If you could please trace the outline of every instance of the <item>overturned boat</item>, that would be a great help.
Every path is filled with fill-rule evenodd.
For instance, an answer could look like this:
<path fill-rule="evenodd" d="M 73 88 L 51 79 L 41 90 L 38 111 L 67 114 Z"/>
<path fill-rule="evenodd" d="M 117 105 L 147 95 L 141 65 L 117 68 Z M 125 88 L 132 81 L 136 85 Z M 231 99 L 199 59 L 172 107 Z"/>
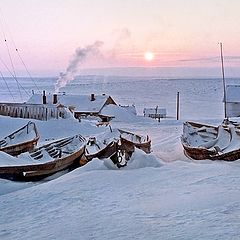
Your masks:
<path fill-rule="evenodd" d="M 39 135 L 36 126 L 34 122 L 29 121 L 27 124 L 16 131 L 7 136 L 1 140 L 0 141 L 0 151 L 3 151 L 13 156 L 16 156 L 24 152 L 29 151 L 30 151 L 36 146 L 39 139 Z"/>
<path fill-rule="evenodd" d="M 16 164 L 16 160 L 13 164 L 15 165 L 0 166 L 0 177 L 12 180 L 38 180 L 58 172 L 62 170 L 68 169 L 75 166 L 80 166 L 86 164 L 87 160 L 84 154 L 85 150 L 86 139 L 80 135 L 75 136 L 66 138 L 55 141 L 44 145 L 29 152 L 21 154 L 18 158 L 14 158 L 20 163 Z M 21 164 L 21 159 L 25 160 Z"/>
<path fill-rule="evenodd" d="M 200 160 L 206 159 L 215 160 L 219 160 L 232 161 L 240 159 L 240 125 L 234 123 L 229 121 L 225 121 L 217 127 L 193 122 L 185 122 L 183 126 L 183 134 L 181 138 L 182 145 L 187 156 L 193 159 Z"/>

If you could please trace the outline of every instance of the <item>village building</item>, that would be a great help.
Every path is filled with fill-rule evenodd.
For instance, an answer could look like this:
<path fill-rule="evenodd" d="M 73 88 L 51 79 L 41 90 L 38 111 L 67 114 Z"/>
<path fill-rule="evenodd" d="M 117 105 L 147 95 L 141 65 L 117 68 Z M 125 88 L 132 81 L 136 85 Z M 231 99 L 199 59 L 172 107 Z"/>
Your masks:
<path fill-rule="evenodd" d="M 18 118 L 26 118 L 31 119 L 46 120 L 51 119 L 66 118 L 72 115 L 68 109 L 65 106 L 61 105 L 56 106 L 56 105 L 33 104 L 23 103 L 0 103 L 0 115 L 13 117 Z"/>
<path fill-rule="evenodd" d="M 227 85 L 226 88 L 226 113 L 227 117 L 239 117 L 240 115 L 240 85 Z"/>
<path fill-rule="evenodd" d="M 155 119 L 166 118 L 167 112 L 166 113 L 166 108 L 159 108 L 158 106 L 155 108 L 144 108 L 143 113 L 145 118 L 146 117 L 155 118 Z"/>
<path fill-rule="evenodd" d="M 74 116 L 74 117 L 78 119 L 83 118 L 89 116 L 95 116 L 99 117 L 104 121 L 108 121 L 112 118 L 115 116 L 108 116 L 100 113 L 105 106 L 112 104 L 117 105 L 116 103 L 111 96 L 103 94 L 101 95 L 93 95 L 95 94 L 87 95 L 78 95 L 56 94 L 49 94 L 45 95 L 39 94 L 33 94 L 30 98 L 26 103 L 29 104 L 42 104 L 48 106 L 54 106 L 63 108 L 67 108 Z"/>

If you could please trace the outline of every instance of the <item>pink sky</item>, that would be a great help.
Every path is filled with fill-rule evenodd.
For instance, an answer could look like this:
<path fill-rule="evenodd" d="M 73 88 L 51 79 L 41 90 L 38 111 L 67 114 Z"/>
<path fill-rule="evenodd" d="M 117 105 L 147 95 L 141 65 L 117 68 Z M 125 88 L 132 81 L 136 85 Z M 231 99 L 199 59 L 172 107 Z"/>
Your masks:
<path fill-rule="evenodd" d="M 1 0 L 1 35 L 2 42 L 0 42 L 1 59 L 10 67 L 10 62 L 4 40 L 5 33 L 16 71 L 22 74 L 24 69 L 18 57 L 14 52 L 14 41 L 21 55 L 32 74 L 57 76 L 60 72 L 65 70 L 71 57 L 76 49 L 93 43 L 98 40 L 104 43 L 100 49 L 101 54 L 97 56 L 90 56 L 79 68 L 79 72 L 84 68 L 122 67 L 219 67 L 219 41 L 223 41 L 226 66 L 240 67 L 240 33 L 239 28 L 240 16 L 239 12 L 240 4 L 239 0 L 203 0 L 199 1 L 193 0 L 100 0 L 53 0 L 49 1 L 39 0 Z M 155 55 L 154 61 L 148 62 L 144 59 L 145 51 L 152 51 Z M 1 71 L 5 72 L 4 66 L 0 65 Z"/>

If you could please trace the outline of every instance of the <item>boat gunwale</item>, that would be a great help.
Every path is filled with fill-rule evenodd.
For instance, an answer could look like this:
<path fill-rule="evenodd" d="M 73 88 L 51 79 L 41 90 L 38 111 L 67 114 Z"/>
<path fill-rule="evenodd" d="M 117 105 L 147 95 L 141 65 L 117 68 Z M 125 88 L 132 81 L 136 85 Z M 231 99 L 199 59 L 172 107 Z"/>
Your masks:
<path fill-rule="evenodd" d="M 33 139 L 18 143 L 10 145 L 4 147 L 0 147 L 0 151 L 3 151 L 11 155 L 18 155 L 20 151 L 21 154 L 23 149 L 13 150 L 18 147 L 20 148 L 26 146 L 26 147 L 31 144 L 32 144 L 32 146 L 28 148 L 31 149 L 33 148 L 36 143 L 37 145 L 38 139 L 39 141 L 40 136 L 37 130 L 36 125 L 34 122 L 30 121 L 28 123 L 14 132 L 3 138 L 2 140 L 6 139 L 15 134 L 21 131 L 25 128 L 30 124 L 33 124 L 33 128 L 36 136 Z"/>

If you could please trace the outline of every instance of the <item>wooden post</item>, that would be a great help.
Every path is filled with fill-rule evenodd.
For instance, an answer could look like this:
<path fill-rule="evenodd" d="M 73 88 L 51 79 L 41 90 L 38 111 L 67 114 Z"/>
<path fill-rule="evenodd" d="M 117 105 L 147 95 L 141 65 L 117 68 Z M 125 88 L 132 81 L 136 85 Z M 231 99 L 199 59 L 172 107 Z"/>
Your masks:
<path fill-rule="evenodd" d="M 48 119 L 48 109 L 47 107 L 45 111 L 46 113 L 46 122 Z"/>
<path fill-rule="evenodd" d="M 179 106 L 180 102 L 179 99 L 180 101 L 179 97 L 180 99 L 179 95 L 180 95 L 178 91 L 177 93 L 177 117 L 176 117 L 178 121 L 179 119 L 179 114 L 180 104 Z"/>

